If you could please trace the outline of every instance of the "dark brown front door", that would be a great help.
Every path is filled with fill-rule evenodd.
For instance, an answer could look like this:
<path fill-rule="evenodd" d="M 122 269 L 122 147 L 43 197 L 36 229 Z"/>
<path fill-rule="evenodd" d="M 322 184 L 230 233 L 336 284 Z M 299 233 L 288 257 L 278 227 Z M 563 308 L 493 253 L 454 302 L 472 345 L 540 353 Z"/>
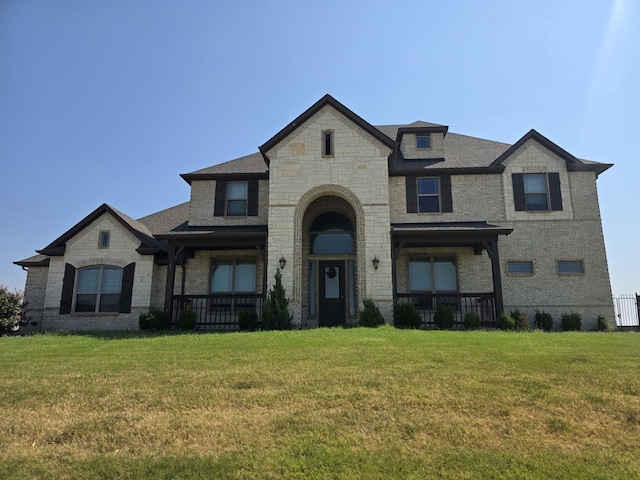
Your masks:
<path fill-rule="evenodd" d="M 344 276 L 344 262 L 336 261 L 322 261 L 319 263 L 320 309 L 320 313 L 319 326 L 324 327 L 343 325 L 345 321 L 345 299 Z"/>

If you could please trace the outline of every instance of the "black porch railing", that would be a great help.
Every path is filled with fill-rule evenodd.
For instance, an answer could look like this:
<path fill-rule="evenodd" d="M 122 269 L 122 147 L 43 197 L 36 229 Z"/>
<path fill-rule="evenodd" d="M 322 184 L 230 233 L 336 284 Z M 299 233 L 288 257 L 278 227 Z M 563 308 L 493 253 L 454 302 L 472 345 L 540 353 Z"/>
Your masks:
<path fill-rule="evenodd" d="M 494 293 L 398 293 L 396 296 L 396 303 L 409 302 L 413 303 L 417 310 L 421 314 L 424 328 L 435 328 L 434 316 L 437 305 L 443 305 L 452 307 L 454 312 L 454 328 L 464 329 L 464 319 L 467 313 L 474 313 L 480 318 L 481 328 L 495 328 L 497 314 L 496 309 L 496 302 Z"/>
<path fill-rule="evenodd" d="M 173 295 L 172 310 L 172 325 L 176 326 L 181 311 L 188 308 L 196 313 L 196 330 L 238 330 L 238 313 L 244 310 L 253 311 L 257 314 L 258 327 L 261 322 L 264 297 L 262 294 L 211 294 L 209 295 Z"/>

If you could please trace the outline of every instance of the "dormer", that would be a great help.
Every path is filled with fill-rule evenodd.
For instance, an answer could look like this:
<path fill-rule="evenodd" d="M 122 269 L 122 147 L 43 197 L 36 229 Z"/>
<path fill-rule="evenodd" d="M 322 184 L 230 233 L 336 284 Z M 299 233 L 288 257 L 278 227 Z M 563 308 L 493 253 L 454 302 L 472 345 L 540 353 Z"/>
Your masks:
<path fill-rule="evenodd" d="M 397 130 L 396 142 L 404 159 L 408 160 L 431 159 L 444 159 L 444 138 L 448 130 L 448 126 L 432 124 L 418 121 Z"/>

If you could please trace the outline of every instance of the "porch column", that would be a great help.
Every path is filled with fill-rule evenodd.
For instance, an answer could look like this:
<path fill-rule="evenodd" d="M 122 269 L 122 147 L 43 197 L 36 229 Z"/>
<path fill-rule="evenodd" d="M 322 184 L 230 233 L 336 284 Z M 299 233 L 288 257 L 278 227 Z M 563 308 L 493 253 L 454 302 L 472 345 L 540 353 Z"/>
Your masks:
<path fill-rule="evenodd" d="M 167 276 L 165 288 L 164 306 L 164 310 L 168 315 L 172 316 L 172 303 L 174 291 L 175 276 L 176 258 L 176 247 L 169 245 L 168 254 Z"/>
<path fill-rule="evenodd" d="M 501 277 L 501 273 L 498 249 L 498 239 L 487 242 L 484 242 L 483 245 L 487 252 L 491 260 L 493 284 L 496 306 L 496 314 L 499 315 L 504 312 L 504 304 Z"/>

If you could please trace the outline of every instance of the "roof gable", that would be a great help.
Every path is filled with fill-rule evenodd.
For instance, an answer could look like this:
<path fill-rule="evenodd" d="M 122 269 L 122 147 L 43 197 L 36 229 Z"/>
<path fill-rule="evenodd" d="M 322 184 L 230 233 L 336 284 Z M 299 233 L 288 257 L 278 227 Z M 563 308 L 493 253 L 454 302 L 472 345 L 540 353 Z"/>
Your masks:
<path fill-rule="evenodd" d="M 160 242 L 153 238 L 151 231 L 143 224 L 129 217 L 121 212 L 106 204 L 103 204 L 92 212 L 53 242 L 41 250 L 37 250 L 38 254 L 52 256 L 60 256 L 64 255 L 67 242 L 87 227 L 104 214 L 109 214 L 114 218 L 126 229 L 142 242 L 137 251 L 141 254 L 153 254 L 157 253 L 163 249 Z"/>
<path fill-rule="evenodd" d="M 327 94 L 319 100 L 259 148 L 260 151 L 266 164 L 269 165 L 268 152 L 302 125 L 323 108 L 328 105 L 344 116 L 377 140 L 392 149 L 396 148 L 394 140 L 390 138 L 343 105 L 328 94 Z"/>

